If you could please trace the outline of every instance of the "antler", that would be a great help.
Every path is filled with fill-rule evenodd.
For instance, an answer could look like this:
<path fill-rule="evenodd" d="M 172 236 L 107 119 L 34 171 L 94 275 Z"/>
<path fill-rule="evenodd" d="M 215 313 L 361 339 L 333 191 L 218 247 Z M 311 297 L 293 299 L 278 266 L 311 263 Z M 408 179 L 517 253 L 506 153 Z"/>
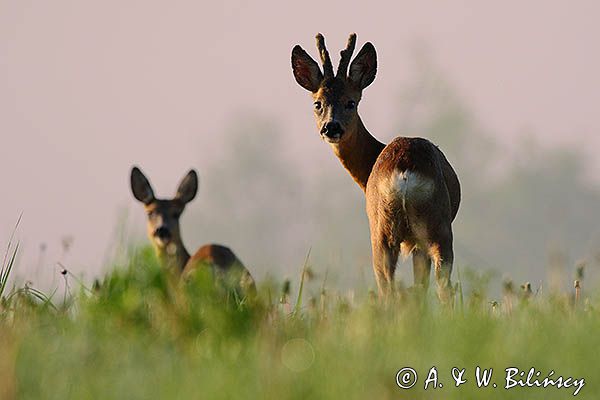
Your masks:
<path fill-rule="evenodd" d="M 341 58 L 339 63 L 337 72 L 336 76 L 340 78 L 345 79 L 347 74 L 347 70 L 355 47 L 356 41 L 356 34 L 352 32 L 349 36 L 347 44 L 346 49 L 340 52 Z"/>
<path fill-rule="evenodd" d="M 323 35 L 319 32 L 316 37 L 317 46 L 321 59 L 323 65 L 324 79 L 328 78 L 333 77 L 333 68 L 331 60 L 328 52 L 325 45 L 325 41 Z"/>

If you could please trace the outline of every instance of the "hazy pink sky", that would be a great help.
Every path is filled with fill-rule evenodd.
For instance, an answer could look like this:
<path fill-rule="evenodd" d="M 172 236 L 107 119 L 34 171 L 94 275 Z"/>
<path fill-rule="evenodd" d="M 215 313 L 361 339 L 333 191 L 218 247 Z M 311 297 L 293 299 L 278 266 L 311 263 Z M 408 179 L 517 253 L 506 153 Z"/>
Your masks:
<path fill-rule="evenodd" d="M 308 95 L 296 85 L 290 70 L 290 50 L 298 42 L 314 55 L 314 34 L 323 31 L 333 55 L 337 55 L 349 32 L 358 32 L 359 46 L 368 40 L 376 45 L 380 65 L 376 82 L 366 91 L 360 112 L 372 133 L 385 141 L 401 133 L 393 132 L 399 89 L 415 75 L 414 48 L 423 44 L 480 121 L 507 144 L 524 134 L 534 134 L 545 143 L 582 146 L 591 156 L 600 143 L 600 53 L 598 49 L 600 5 L 597 1 L 529 1 L 479 2 L 399 1 L 381 5 L 372 1 L 235 2 L 73 1 L 32 2 L 0 0 L 0 178 L 3 204 L 0 208 L 0 245 L 5 246 L 14 222 L 21 211 L 25 214 L 17 235 L 24 245 L 23 270 L 35 260 L 40 241 L 48 243 L 48 260 L 58 259 L 61 235 L 69 234 L 77 238 L 69 261 L 75 271 L 96 271 L 103 260 L 120 207 L 130 208 L 141 222 L 143 217 L 129 192 L 128 175 L 131 164 L 139 164 L 148 172 L 159 194 L 170 195 L 178 179 L 193 165 L 201 174 L 210 159 L 234 156 L 221 147 L 223 126 L 240 111 L 252 110 L 277 120 L 293 148 L 307 157 L 338 163 L 316 136 Z M 199 244 L 189 237 L 190 247 Z"/>

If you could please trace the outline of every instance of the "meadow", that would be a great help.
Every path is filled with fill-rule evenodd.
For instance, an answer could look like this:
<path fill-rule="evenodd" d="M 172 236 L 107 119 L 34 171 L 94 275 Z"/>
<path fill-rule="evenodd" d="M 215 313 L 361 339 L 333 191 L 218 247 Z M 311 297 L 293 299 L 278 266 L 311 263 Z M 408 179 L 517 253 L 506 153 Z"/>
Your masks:
<path fill-rule="evenodd" d="M 598 155 L 600 86 L 597 44 L 599 3 L 504 2 L 497 5 L 474 1 L 461 7 L 449 2 L 319 3 L 294 5 L 269 0 L 261 2 L 119 2 L 2 2 L 0 9 L 0 127 L 5 143 L 0 148 L 0 179 L 4 192 L 0 216 L 0 399 L 394 399 L 599 399 L 600 299 L 600 184 Z M 454 258 L 452 307 L 441 307 L 432 284 L 427 295 L 411 289 L 413 271 L 409 260 L 397 268 L 398 295 L 384 302 L 377 298 L 365 196 L 325 143 L 312 115 L 330 127 L 334 144 L 347 122 L 356 125 L 360 101 L 360 131 L 388 144 L 398 135 L 425 137 L 441 148 L 460 179 L 462 202 L 452 226 Z M 161 265 L 143 237 L 147 196 L 133 197 L 128 172 L 137 164 L 156 180 L 156 196 L 173 196 L 177 177 L 190 168 L 199 171 L 199 195 L 183 216 L 179 206 L 170 216 L 181 221 L 181 238 L 192 254 L 202 245 L 216 242 L 230 247 L 257 280 L 258 297 L 247 299 L 220 289 L 204 274 L 184 283 Z M 335 96 L 311 96 L 339 59 L 354 87 Z M 314 60 L 331 58 L 318 73 L 295 45 L 300 45 Z M 339 53 L 352 30 L 359 31 L 359 41 Z M 331 57 L 322 42 L 315 48 L 314 33 L 325 33 Z M 344 154 L 367 156 L 377 143 Z M 372 171 L 365 162 L 358 167 L 363 184 Z M 24 218 L 9 240 L 14 217 L 20 213 Z M 348 111 L 324 113 L 328 103 Z"/>
<path fill-rule="evenodd" d="M 124 265 L 114 265 L 111 271 L 90 287 L 66 270 L 61 271 L 69 292 L 42 293 L 26 284 L 22 287 L 4 285 L 15 269 L 14 246 L 2 265 L 0 320 L 0 399 L 221 399 L 244 398 L 285 399 L 525 399 L 564 399 L 573 397 L 595 399 L 600 379 L 596 352 L 600 345 L 597 295 L 582 290 L 577 300 L 572 293 L 534 291 L 530 294 L 506 284 L 502 299 L 489 299 L 483 286 L 461 294 L 460 279 L 454 310 L 440 308 L 432 289 L 424 302 L 408 291 L 384 305 L 371 293 L 338 293 L 323 279 L 312 279 L 310 262 L 299 268 L 297 281 L 288 282 L 260 281 L 258 299 L 241 299 L 216 291 L 205 276 L 183 285 L 158 265 L 150 247 L 133 249 Z M 585 379 L 582 387 L 561 388 L 517 387 L 506 389 L 506 369 L 513 367 L 527 375 L 531 367 L 540 381 L 555 371 L 551 378 Z M 478 387 L 475 368 L 494 369 L 488 387 Z M 418 381 L 411 389 L 401 389 L 396 382 L 409 386 L 410 377 L 397 372 L 410 366 L 418 375 Z M 464 368 L 463 383 L 456 388 L 456 379 Z M 292 297 L 290 287 L 296 286 Z"/>

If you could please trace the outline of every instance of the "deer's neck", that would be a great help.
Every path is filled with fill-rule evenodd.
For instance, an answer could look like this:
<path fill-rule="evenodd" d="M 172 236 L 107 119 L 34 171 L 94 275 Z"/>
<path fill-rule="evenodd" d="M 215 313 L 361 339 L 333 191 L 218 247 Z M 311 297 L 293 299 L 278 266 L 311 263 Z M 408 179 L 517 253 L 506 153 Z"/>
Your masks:
<path fill-rule="evenodd" d="M 168 269 L 172 269 L 178 273 L 182 272 L 184 268 L 190 257 L 190 256 L 181 240 L 178 240 L 171 243 L 165 247 L 161 247 L 155 246 L 155 251 L 159 260 L 163 266 L 167 267 Z"/>
<path fill-rule="evenodd" d="M 332 146 L 336 155 L 340 160 L 342 164 L 362 190 L 366 191 L 367 182 L 373 167 L 379 155 L 386 146 L 369 133 L 359 117 L 354 132 L 347 132 L 350 138 L 340 143 Z"/>

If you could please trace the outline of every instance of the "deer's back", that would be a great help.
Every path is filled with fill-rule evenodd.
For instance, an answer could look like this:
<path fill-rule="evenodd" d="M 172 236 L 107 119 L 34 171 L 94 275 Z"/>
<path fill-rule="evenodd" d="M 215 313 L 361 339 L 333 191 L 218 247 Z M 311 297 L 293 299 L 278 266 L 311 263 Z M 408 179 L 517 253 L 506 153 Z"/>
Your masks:
<path fill-rule="evenodd" d="M 204 262 L 212 264 L 221 269 L 226 270 L 239 261 L 234 253 L 227 247 L 216 244 L 208 244 L 199 248 L 195 254 L 191 256 L 186 266 L 186 269 L 199 262 Z"/>
<path fill-rule="evenodd" d="M 232 250 L 227 247 L 216 244 L 208 244 L 199 248 L 197 252 L 191 256 L 183 270 L 183 277 L 187 278 L 199 268 L 211 268 L 215 275 L 222 278 L 226 276 L 228 281 L 234 281 L 245 290 L 255 290 L 254 280 L 246 268 L 233 252 Z"/>

